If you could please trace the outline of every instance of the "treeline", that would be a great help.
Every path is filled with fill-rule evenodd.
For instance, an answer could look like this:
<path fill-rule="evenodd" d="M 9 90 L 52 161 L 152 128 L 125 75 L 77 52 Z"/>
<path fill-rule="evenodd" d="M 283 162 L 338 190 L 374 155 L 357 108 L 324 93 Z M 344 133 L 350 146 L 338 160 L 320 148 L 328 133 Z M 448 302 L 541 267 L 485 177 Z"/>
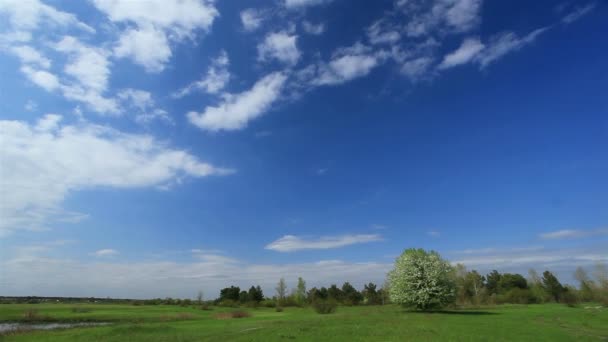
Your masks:
<path fill-rule="evenodd" d="M 299 306 L 303 306 L 315 303 L 321 301 L 330 301 L 344 305 L 358 305 L 363 304 L 372 305 L 376 305 L 388 303 L 388 292 L 373 283 L 366 284 L 361 291 L 358 290 L 347 281 L 339 288 L 335 283 L 328 287 L 314 287 L 308 290 L 304 279 L 300 277 L 297 282 L 297 286 L 289 292 L 284 279 L 280 279 L 275 289 L 277 293 L 273 296 L 269 297 L 265 297 L 260 286 L 251 286 L 248 291 L 242 290 L 237 286 L 231 286 L 220 290 L 220 296 L 214 302 L 215 305 L 224 306 L 235 306 L 239 305 L 276 307 Z"/>
<path fill-rule="evenodd" d="M 137 300 L 132 299 L 111 298 L 83 297 L 56 297 L 34 296 L 0 296 L 0 304 L 28 304 L 51 303 L 95 303 L 118 304 L 129 304 Z"/>
<path fill-rule="evenodd" d="M 528 278 L 516 273 L 500 273 L 494 270 L 485 276 L 480 275 L 477 271 L 467 271 L 464 265 L 459 264 L 455 268 L 455 278 L 457 291 L 456 296 L 456 303 L 462 305 L 498 304 L 507 303 L 526 304 L 556 302 L 571 305 L 581 302 L 598 302 L 608 305 L 608 272 L 605 265 L 598 264 L 595 273 L 595 279 L 589 276 L 586 270 L 581 267 L 577 268 L 574 276 L 579 286 L 563 285 L 553 273 L 547 270 L 540 275 L 533 269 L 529 270 Z"/>

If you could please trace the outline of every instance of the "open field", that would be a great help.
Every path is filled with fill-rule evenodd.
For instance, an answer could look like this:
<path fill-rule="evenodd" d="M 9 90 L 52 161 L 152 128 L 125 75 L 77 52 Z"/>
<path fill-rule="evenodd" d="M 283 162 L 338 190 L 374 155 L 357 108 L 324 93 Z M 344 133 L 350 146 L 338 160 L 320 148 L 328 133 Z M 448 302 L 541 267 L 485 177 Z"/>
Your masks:
<path fill-rule="evenodd" d="M 507 340 L 528 341 L 608 341 L 608 309 L 587 308 L 583 305 L 574 308 L 555 304 L 533 305 L 510 305 L 433 313 L 409 312 L 395 305 L 382 306 L 339 307 L 335 314 L 319 315 L 309 308 L 286 308 L 282 313 L 269 308 L 249 309 L 216 308 L 206 311 L 189 307 L 165 306 L 142 306 L 91 304 L 8 304 L 0 306 L 0 322 L 23 320 L 23 313 L 35 308 L 40 319 L 53 320 L 63 322 L 113 322 L 107 326 L 15 333 L 0 337 L 3 341 L 128 341 L 278 341 L 289 340 L 312 341 L 427 341 L 431 340 L 452 341 L 466 340 L 471 341 Z M 238 318 L 226 318 L 221 313 L 245 309 L 252 317 Z"/>

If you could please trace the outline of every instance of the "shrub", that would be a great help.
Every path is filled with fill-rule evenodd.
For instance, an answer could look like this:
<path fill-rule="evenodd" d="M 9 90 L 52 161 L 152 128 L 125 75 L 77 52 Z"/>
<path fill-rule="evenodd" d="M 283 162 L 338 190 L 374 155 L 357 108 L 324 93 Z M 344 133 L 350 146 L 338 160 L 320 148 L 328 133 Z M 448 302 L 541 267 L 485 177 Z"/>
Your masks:
<path fill-rule="evenodd" d="M 41 315 L 38 311 L 39 310 L 32 309 L 28 309 L 30 310 L 26 310 L 22 316 L 24 321 L 32 321 L 30 322 L 39 321 L 49 321 L 53 319 L 49 316 L 45 315 Z"/>
<path fill-rule="evenodd" d="M 560 298 L 560 302 L 570 307 L 575 307 L 578 303 L 578 299 L 576 295 L 575 291 L 571 290 L 567 288 L 562 294 Z"/>
<path fill-rule="evenodd" d="M 277 306 L 275 301 L 271 299 L 267 299 L 260 302 L 260 305 L 264 307 L 273 308 Z"/>
<path fill-rule="evenodd" d="M 81 307 L 73 307 L 72 310 L 73 313 L 87 313 L 92 312 L 92 310 L 91 308 Z"/>
<path fill-rule="evenodd" d="M 221 319 L 240 318 L 244 318 L 249 317 L 252 315 L 250 313 L 245 311 L 239 310 L 231 312 L 225 312 L 219 313 L 214 316 L 217 319 Z"/>
<path fill-rule="evenodd" d="M 284 311 L 283 307 L 277 306 L 275 309 L 276 312 L 282 312 Z"/>
<path fill-rule="evenodd" d="M 313 303 L 313 307 L 315 311 L 319 314 L 330 314 L 335 312 L 337 308 L 337 303 L 336 301 L 332 299 L 327 299 L 329 300 L 318 300 L 314 302 Z"/>
<path fill-rule="evenodd" d="M 238 302 L 230 299 L 225 299 L 225 300 L 220 301 L 218 305 L 221 307 L 239 307 Z"/>
<path fill-rule="evenodd" d="M 212 310 L 211 306 L 207 303 L 204 303 L 200 305 L 200 309 L 203 310 L 209 311 L 207 310 Z"/>

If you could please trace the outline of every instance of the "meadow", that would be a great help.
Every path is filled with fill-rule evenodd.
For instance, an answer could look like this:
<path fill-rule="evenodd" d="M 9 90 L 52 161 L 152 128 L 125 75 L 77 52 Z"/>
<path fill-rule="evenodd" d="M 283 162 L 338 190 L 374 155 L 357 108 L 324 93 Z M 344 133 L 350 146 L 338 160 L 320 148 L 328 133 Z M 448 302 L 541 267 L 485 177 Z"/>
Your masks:
<path fill-rule="evenodd" d="M 207 311 L 193 306 L 185 307 L 169 305 L 144 306 L 100 304 L 1 304 L 0 309 L 0 323 L 24 321 L 83 322 L 110 322 L 107 326 L 85 327 L 46 331 L 21 331 L 0 335 L 1 341 L 242 341 L 432 341 L 608 341 L 608 308 L 583 304 L 573 307 L 558 304 L 502 305 L 424 313 L 407 310 L 398 305 L 372 306 L 340 306 L 334 314 L 321 315 L 309 308 L 289 307 L 278 313 L 274 308 L 233 308 L 213 307 Z M 231 318 L 230 312 L 245 311 L 250 317 Z"/>

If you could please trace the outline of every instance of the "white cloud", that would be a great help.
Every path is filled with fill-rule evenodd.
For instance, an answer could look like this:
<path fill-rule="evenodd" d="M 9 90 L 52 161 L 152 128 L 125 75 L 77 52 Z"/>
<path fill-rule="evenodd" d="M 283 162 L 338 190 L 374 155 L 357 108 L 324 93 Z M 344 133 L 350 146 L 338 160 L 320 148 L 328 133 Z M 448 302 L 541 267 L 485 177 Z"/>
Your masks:
<path fill-rule="evenodd" d="M 464 64 L 471 62 L 477 55 L 481 51 L 486 47 L 478 38 L 466 38 L 463 42 L 459 48 L 451 53 L 446 55 L 441 63 L 438 67 L 440 69 L 445 69 Z"/>
<path fill-rule="evenodd" d="M 97 257 L 111 257 L 120 254 L 119 252 L 113 249 L 100 249 L 102 250 L 98 250 L 91 254 Z"/>
<path fill-rule="evenodd" d="M 52 25 L 65 27 L 70 26 L 75 26 L 90 33 L 96 32 L 93 28 L 81 22 L 72 14 L 56 10 L 56 9 L 37 0 L 4 0 L 0 2 L 0 14 L 5 14 L 9 17 L 9 21 L 12 27 L 18 32 L 25 32 L 37 29 L 41 23 Z"/>
<path fill-rule="evenodd" d="M 309 287 L 318 287 L 348 281 L 360 290 L 369 281 L 381 284 L 392 265 L 387 263 L 369 262 L 351 262 L 335 260 L 301 263 L 256 264 L 211 253 L 194 255 L 191 262 L 159 261 L 150 261 L 122 262 L 105 260 L 90 262 L 53 258 L 44 255 L 49 251 L 39 250 L 33 256 L 7 258 L 0 260 L 0 267 L 5 281 L 0 282 L 0 292 L 17 295 L 80 296 L 147 298 L 165 297 L 192 298 L 200 289 L 205 293 L 205 297 L 210 299 L 218 297 L 220 289 L 232 284 L 244 288 L 259 284 L 266 294 L 272 294 L 277 281 L 282 277 L 286 279 L 289 287 L 294 286 L 298 277 L 303 277 Z"/>
<path fill-rule="evenodd" d="M 66 74 L 75 78 L 79 84 L 86 88 L 94 91 L 100 93 L 104 92 L 107 88 L 110 71 L 110 63 L 107 58 L 108 56 L 105 50 L 92 47 L 85 45 L 75 38 L 70 36 L 66 36 L 60 41 L 54 45 L 55 50 L 67 54 L 69 58 L 69 62 L 65 65 L 64 70 Z"/>
<path fill-rule="evenodd" d="M 279 97 L 283 86 L 287 78 L 285 74 L 278 72 L 274 72 L 257 81 L 251 89 L 238 94 L 223 94 L 224 99 L 218 106 L 207 106 L 202 113 L 193 112 L 189 112 L 187 116 L 190 122 L 202 129 L 213 131 L 226 130 L 236 130 L 244 128 L 249 121 L 265 113 Z"/>
<path fill-rule="evenodd" d="M 98 187 L 134 188 L 163 186 L 178 182 L 185 176 L 200 177 L 229 174 L 233 170 L 218 168 L 204 162 L 187 152 L 171 148 L 150 136 L 124 133 L 107 127 L 85 123 L 77 125 L 60 125 L 60 115 L 46 115 L 34 125 L 21 121 L 0 121 L 0 165 L 2 176 L 0 180 L 0 192 L 12 194 L 0 201 L 0 233 L 4 234 L 19 229 L 34 230 L 48 228 L 49 224 L 58 220 L 72 219 L 80 217 L 61 208 L 63 201 L 71 192 Z"/>
<path fill-rule="evenodd" d="M 425 56 L 424 57 L 420 57 L 407 61 L 402 64 L 400 69 L 401 73 L 405 75 L 411 79 L 411 80 L 416 81 L 422 77 L 424 77 L 429 69 L 433 62 L 433 58 Z"/>
<path fill-rule="evenodd" d="M 360 234 L 358 235 L 326 236 L 314 239 L 307 239 L 292 235 L 286 235 L 272 242 L 265 247 L 265 249 L 281 252 L 289 252 L 302 250 L 319 249 L 329 249 L 342 247 L 350 245 L 380 241 L 383 239 L 379 234 Z"/>
<path fill-rule="evenodd" d="M 33 112 L 33 111 L 37 110 L 38 106 L 36 102 L 32 100 L 28 100 L 25 105 L 24 108 L 25 110 L 29 112 Z"/>
<path fill-rule="evenodd" d="M 196 30 L 208 31 L 219 13 L 215 7 L 213 1 L 200 1 L 194 0 L 172 1 L 156 0 L 140 1 L 94 0 L 94 3 L 99 10 L 107 14 L 111 21 L 133 23 L 138 27 L 134 29 L 130 28 L 122 33 L 115 51 L 117 57 L 128 57 L 133 59 L 135 63 L 142 65 L 149 72 L 158 72 L 162 71 L 172 55 L 169 41 L 179 42 L 186 38 L 194 38 Z"/>
<path fill-rule="evenodd" d="M 589 13 L 595 8 L 597 4 L 593 2 L 582 7 L 578 7 L 574 10 L 562 18 L 562 22 L 565 24 L 569 24 L 578 20 Z"/>
<path fill-rule="evenodd" d="M 155 120 L 161 120 L 172 124 L 173 122 L 167 111 L 159 108 L 155 108 L 155 102 L 152 97 L 152 94 L 146 91 L 131 88 L 127 88 L 118 92 L 117 97 L 121 100 L 128 106 L 134 109 L 137 113 L 135 117 L 136 122 L 143 124 L 147 124 Z"/>
<path fill-rule="evenodd" d="M 518 50 L 528 44 L 534 42 L 539 35 L 545 32 L 549 28 L 541 28 L 531 32 L 522 38 L 520 38 L 512 32 L 506 32 L 493 37 L 487 45 L 485 50 L 477 57 L 477 61 L 482 69 L 507 54 Z"/>
<path fill-rule="evenodd" d="M 390 26 L 385 20 L 379 20 L 367 28 L 367 35 L 369 40 L 371 44 L 391 44 L 397 42 L 401 37 L 400 33 L 398 32 L 398 28 Z"/>
<path fill-rule="evenodd" d="M 195 90 L 201 90 L 209 94 L 216 94 L 222 90 L 223 90 L 230 80 L 231 76 L 230 72 L 228 71 L 229 61 L 227 53 L 223 50 L 222 50 L 217 58 L 213 60 L 205 75 L 203 76 L 201 80 L 196 81 L 172 94 L 172 98 L 180 98 L 190 94 Z"/>
<path fill-rule="evenodd" d="M 44 69 L 48 69 L 51 65 L 51 61 L 47 58 L 43 56 L 40 52 L 29 46 L 25 45 L 21 45 L 17 46 L 10 47 L 10 51 L 19 58 L 22 64 L 30 64 Z"/>
<path fill-rule="evenodd" d="M 434 238 L 437 238 L 441 236 L 441 233 L 438 231 L 429 231 L 428 230 L 427 235 Z"/>
<path fill-rule="evenodd" d="M 104 97 L 103 93 L 107 90 L 110 73 L 110 63 L 108 59 L 109 53 L 103 49 L 89 46 L 80 42 L 77 38 L 70 36 L 66 36 L 52 46 L 55 50 L 63 53 L 68 56 L 68 61 L 64 68 L 65 75 L 70 76 L 61 80 L 60 88 L 64 96 L 68 99 L 84 103 L 92 110 L 104 114 L 119 114 L 121 110 L 115 99 Z"/>
<path fill-rule="evenodd" d="M 297 47 L 297 35 L 291 35 L 286 32 L 278 32 L 274 33 L 271 33 L 267 35 L 262 43 L 258 44 L 257 48 L 258 52 L 258 60 L 265 61 L 273 58 L 290 65 L 295 65 L 300 58 L 301 54 Z"/>
<path fill-rule="evenodd" d="M 250 8 L 244 10 L 240 12 L 240 17 L 242 25 L 244 30 L 249 32 L 257 30 L 265 19 L 265 15 L 263 11 L 256 9 Z"/>
<path fill-rule="evenodd" d="M 418 0 L 411 1 L 398 1 L 396 5 L 408 19 L 405 28 L 407 35 L 414 37 L 421 37 L 430 35 L 437 32 L 442 33 L 461 33 L 466 32 L 477 26 L 480 21 L 480 11 L 483 0 L 436 0 L 432 1 Z"/>
<path fill-rule="evenodd" d="M 554 239 L 574 239 L 587 237 L 600 236 L 608 235 L 608 228 L 599 228 L 601 229 L 589 230 L 570 230 L 570 229 L 554 231 L 541 234 L 540 237 L 547 240 Z"/>
<path fill-rule="evenodd" d="M 437 69 L 445 69 L 464 64 L 471 63 L 478 63 L 481 69 L 485 68 L 490 64 L 507 54 L 512 52 L 517 51 L 526 45 L 534 42 L 538 36 L 547 31 L 550 27 L 544 27 L 533 31 L 521 38 L 512 32 L 504 32 L 492 37 L 487 44 L 481 43 L 478 38 L 469 38 L 465 39 L 460 47 L 456 50 L 446 55 Z"/>
<path fill-rule="evenodd" d="M 163 71 L 172 54 L 168 41 L 164 32 L 151 26 L 138 29 L 129 29 L 122 34 L 117 45 L 114 49 L 114 55 L 119 58 L 127 57 L 132 59 L 138 64 L 142 65 L 146 71 L 154 73 Z"/>
<path fill-rule="evenodd" d="M 284 0 L 284 3 L 285 7 L 292 9 L 303 8 L 305 7 L 319 5 L 331 2 L 333 0 Z"/>
<path fill-rule="evenodd" d="M 60 85 L 58 78 L 53 74 L 49 72 L 42 70 L 36 70 L 29 66 L 25 65 L 20 68 L 21 72 L 33 83 L 41 87 L 47 91 L 52 91 L 58 88 Z"/>
<path fill-rule="evenodd" d="M 378 61 L 374 55 L 345 55 L 333 59 L 326 65 L 322 66 L 318 77 L 313 83 L 317 85 L 330 85 L 341 84 L 356 78 L 363 77 L 370 73 L 371 70 L 378 65 Z"/>
<path fill-rule="evenodd" d="M 131 88 L 127 88 L 120 91 L 116 96 L 121 100 L 130 102 L 133 106 L 143 111 L 144 111 L 150 107 L 154 106 L 154 102 L 150 93 L 146 91 Z"/>
<path fill-rule="evenodd" d="M 306 33 L 314 35 L 319 35 L 326 31 L 325 30 L 326 28 L 324 23 L 322 23 L 314 24 L 306 20 L 305 19 L 302 23 L 302 27 Z"/>

